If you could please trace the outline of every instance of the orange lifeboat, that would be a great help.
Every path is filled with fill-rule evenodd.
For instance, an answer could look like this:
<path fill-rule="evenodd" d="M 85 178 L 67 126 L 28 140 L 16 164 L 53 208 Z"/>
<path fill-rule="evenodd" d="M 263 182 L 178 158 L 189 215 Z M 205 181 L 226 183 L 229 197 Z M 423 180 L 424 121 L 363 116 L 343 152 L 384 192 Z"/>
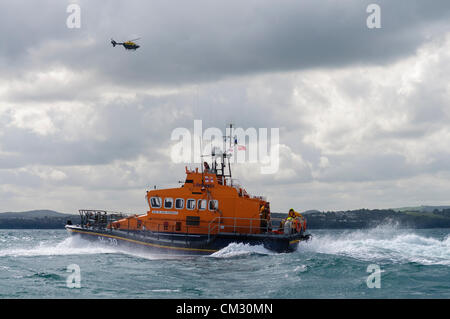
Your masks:
<path fill-rule="evenodd" d="M 299 242 L 311 238 L 305 232 L 305 226 L 294 227 L 287 231 L 280 227 L 280 221 L 271 217 L 270 204 L 263 196 L 251 196 L 239 185 L 235 184 L 231 177 L 231 166 L 225 164 L 228 159 L 228 154 L 222 153 L 219 165 L 214 156 L 211 166 L 205 161 L 201 171 L 185 168 L 186 177 L 181 187 L 149 190 L 146 194 L 146 199 L 149 209 L 145 214 L 128 216 L 122 214 L 96 210 L 80 210 L 81 225 L 66 225 L 66 229 L 72 234 L 116 245 L 123 245 L 155 250 L 162 252 L 189 254 L 210 254 L 223 248 L 233 242 L 239 242 L 257 245 L 263 245 L 268 249 L 279 252 L 295 251 Z"/>

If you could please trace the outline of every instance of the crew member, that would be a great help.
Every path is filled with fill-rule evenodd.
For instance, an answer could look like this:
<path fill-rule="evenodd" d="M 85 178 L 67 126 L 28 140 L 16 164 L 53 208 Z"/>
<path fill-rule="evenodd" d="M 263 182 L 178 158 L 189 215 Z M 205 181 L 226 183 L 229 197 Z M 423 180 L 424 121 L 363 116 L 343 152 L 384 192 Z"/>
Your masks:
<path fill-rule="evenodd" d="M 270 217 L 269 210 L 269 203 L 265 202 L 267 203 L 261 205 L 260 210 L 260 212 L 261 230 L 266 229 L 269 224 L 269 229 L 271 229 L 269 221 Z"/>
<path fill-rule="evenodd" d="M 204 169 L 205 173 L 208 173 L 210 169 L 209 165 L 205 160 L 204 165 Z"/>
<path fill-rule="evenodd" d="M 292 207 L 289 211 L 289 215 L 291 215 L 295 218 L 296 217 L 304 218 L 303 217 L 300 213 L 296 212 Z"/>
<path fill-rule="evenodd" d="M 297 220 L 298 220 L 299 225 L 298 229 L 303 229 L 305 232 L 306 228 L 306 220 L 301 214 L 297 212 L 292 208 L 289 211 L 289 216 L 291 216 Z"/>
<path fill-rule="evenodd" d="M 293 226 L 294 219 L 291 214 L 286 218 L 286 219 L 284 223 L 283 222 L 284 229 L 284 233 L 286 234 L 290 234 L 292 233 L 292 229 L 294 225 Z"/>

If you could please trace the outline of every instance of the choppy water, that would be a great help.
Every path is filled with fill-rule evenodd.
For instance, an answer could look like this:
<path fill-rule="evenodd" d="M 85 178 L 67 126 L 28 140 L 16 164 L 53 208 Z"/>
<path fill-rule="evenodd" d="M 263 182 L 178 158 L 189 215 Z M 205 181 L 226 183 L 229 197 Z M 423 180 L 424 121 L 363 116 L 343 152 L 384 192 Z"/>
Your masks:
<path fill-rule="evenodd" d="M 144 253 L 130 253 L 71 237 L 63 230 L 0 230 L 0 298 L 450 298 L 450 229 L 416 230 L 403 230 L 389 225 L 367 230 L 349 230 L 345 231 L 325 230 L 312 231 L 314 239 L 307 243 L 301 243 L 297 252 L 286 254 L 275 254 L 259 246 L 254 247 L 241 244 L 232 244 L 211 256 L 188 257 L 162 256 Z M 80 288 L 68 288 L 66 280 L 70 274 L 67 269 L 72 263 L 80 266 Z M 367 269 L 373 263 L 381 268 L 380 288 L 368 288 L 367 279 L 370 274 Z"/>

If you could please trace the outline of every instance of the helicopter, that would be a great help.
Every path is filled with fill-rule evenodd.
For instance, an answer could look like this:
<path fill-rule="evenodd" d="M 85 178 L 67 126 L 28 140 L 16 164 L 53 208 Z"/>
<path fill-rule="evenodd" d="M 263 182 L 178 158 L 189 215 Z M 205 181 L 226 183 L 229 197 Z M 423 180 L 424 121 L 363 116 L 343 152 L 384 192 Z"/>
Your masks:
<path fill-rule="evenodd" d="M 113 46 L 114 47 L 117 45 L 123 45 L 126 50 L 135 50 L 141 47 L 134 42 L 132 41 L 136 41 L 140 39 L 141 38 L 137 38 L 137 39 L 130 40 L 122 43 L 119 43 L 112 39 L 111 38 L 111 43 Z"/>

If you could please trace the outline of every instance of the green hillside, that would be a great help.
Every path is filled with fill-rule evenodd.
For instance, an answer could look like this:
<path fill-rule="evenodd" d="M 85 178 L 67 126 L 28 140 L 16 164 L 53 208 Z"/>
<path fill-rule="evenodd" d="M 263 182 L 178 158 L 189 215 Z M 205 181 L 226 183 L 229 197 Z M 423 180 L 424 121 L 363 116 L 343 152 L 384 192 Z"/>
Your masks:
<path fill-rule="evenodd" d="M 79 223 L 80 219 L 79 215 L 71 214 L 66 214 L 50 210 L 32 210 L 34 211 L 14 212 L 10 212 L 0 213 L 0 229 L 63 229 L 67 221 L 70 220 L 75 223 Z"/>
<path fill-rule="evenodd" d="M 54 217 L 65 217 L 69 214 L 66 214 L 58 212 L 51 210 L 31 210 L 33 211 L 15 212 L 8 212 L 0 213 L 0 219 L 9 218 L 35 218 Z"/>

